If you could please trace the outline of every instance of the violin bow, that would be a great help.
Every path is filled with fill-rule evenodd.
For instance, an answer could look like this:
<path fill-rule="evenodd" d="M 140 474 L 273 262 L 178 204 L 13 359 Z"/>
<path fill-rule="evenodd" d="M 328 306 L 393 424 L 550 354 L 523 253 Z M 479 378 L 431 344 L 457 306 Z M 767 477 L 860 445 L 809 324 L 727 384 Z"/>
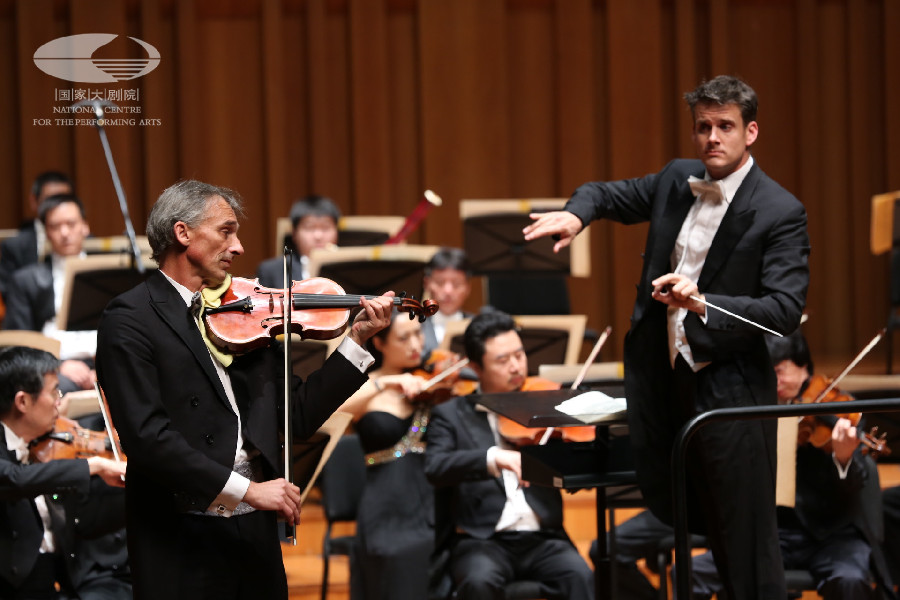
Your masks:
<path fill-rule="evenodd" d="M 111 449 L 116 462 L 122 462 L 122 457 L 124 454 L 120 446 L 120 442 L 117 434 L 114 429 L 109 411 L 108 402 L 102 389 L 98 381 L 94 381 L 94 386 L 98 399 L 99 409 L 104 422 L 105 429 L 110 440 Z M 125 477 L 121 476 L 123 482 Z"/>
<path fill-rule="evenodd" d="M 284 287 L 282 316 L 283 320 L 284 366 L 284 479 L 293 485 L 293 440 L 291 387 L 292 362 L 291 355 L 291 313 L 293 301 L 292 294 L 292 262 L 293 256 L 289 247 L 285 246 L 283 253 L 283 283 Z M 293 546 L 297 545 L 295 526 L 285 522 L 286 536 L 290 539 Z"/>
<path fill-rule="evenodd" d="M 840 374 L 835 378 L 831 382 L 817 397 L 813 403 L 817 403 L 827 396 L 840 382 L 882 339 L 886 332 L 886 328 L 883 328 L 880 332 L 873 337 L 870 341 L 856 356 Z"/>
<path fill-rule="evenodd" d="M 463 358 L 449 366 L 440 373 L 427 381 L 422 387 L 423 392 L 429 389 L 444 379 L 466 366 L 469 362 L 469 358 Z"/>
<path fill-rule="evenodd" d="M 582 382 L 587 373 L 589 367 L 594 361 L 611 333 L 611 326 L 607 326 L 596 342 L 580 371 L 570 387 L 571 390 L 575 390 Z M 538 445 L 545 445 L 554 431 L 554 427 L 548 427 L 545 431 Z"/>

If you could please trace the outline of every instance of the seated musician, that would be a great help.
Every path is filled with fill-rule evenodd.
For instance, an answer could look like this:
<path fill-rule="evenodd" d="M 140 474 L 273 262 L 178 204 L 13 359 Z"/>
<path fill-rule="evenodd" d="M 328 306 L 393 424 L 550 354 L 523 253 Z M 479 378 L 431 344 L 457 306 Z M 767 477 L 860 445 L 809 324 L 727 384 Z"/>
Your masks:
<path fill-rule="evenodd" d="M 439 302 L 439 311 L 423 324 L 425 356 L 440 345 L 443 340 L 447 322 L 461 320 L 470 316 L 462 310 L 471 292 L 470 280 L 472 273 L 466 253 L 460 248 L 443 247 L 435 253 L 425 268 L 424 287 L 429 297 Z"/>
<path fill-rule="evenodd" d="M 309 255 L 313 249 L 325 248 L 336 244 L 338 237 L 338 225 L 341 215 L 340 211 L 332 200 L 324 196 L 310 195 L 296 201 L 291 208 L 290 215 L 292 226 L 293 255 L 291 280 L 298 281 L 309 278 Z M 257 277 L 262 285 L 268 287 L 283 287 L 283 257 L 279 256 L 264 261 L 258 266 Z"/>
<path fill-rule="evenodd" d="M 425 478 L 423 461 L 424 437 L 430 414 L 428 401 L 416 401 L 427 380 L 421 375 L 423 338 L 420 322 L 394 310 L 390 326 L 375 334 L 366 345 L 375 360 L 369 379 L 340 409 L 353 415 L 354 426 L 366 455 L 367 477 L 357 518 L 358 553 L 351 557 L 351 596 L 368 600 L 416 600 L 427 597 L 427 571 L 434 540 L 433 517 L 433 490 Z"/>
<path fill-rule="evenodd" d="M 785 568 L 808 570 L 816 580 L 818 593 L 827 600 L 874 599 L 873 583 L 890 584 L 879 544 L 881 533 L 877 521 L 881 511 L 879 482 L 874 462 L 861 451 L 860 438 L 861 431 L 845 418 L 831 419 L 831 436 L 822 448 L 809 441 L 798 445 L 796 460 L 796 496 L 794 508 L 778 507 L 778 528 Z M 806 339 L 797 331 L 783 338 L 769 337 L 767 341 L 776 373 L 779 403 L 786 403 L 800 397 L 808 387 L 814 370 Z M 707 554 L 694 560 L 694 594 L 710 595 L 721 589 L 711 557 Z M 824 417 L 817 425 L 824 426 L 829 417 Z"/>
<path fill-rule="evenodd" d="M 428 445 L 425 455 L 425 468 L 428 479 L 436 488 L 436 501 L 442 510 L 436 511 L 437 546 L 449 554 L 449 571 L 457 598 L 464 600 L 479 598 L 503 598 L 503 587 L 511 581 L 524 579 L 538 581 L 543 587 L 544 598 L 578 600 L 594 598 L 593 572 L 573 545 L 563 527 L 563 507 L 560 492 L 553 488 L 529 485 L 521 480 L 521 454 L 499 436 L 496 415 L 478 409 L 469 396 L 459 396 L 434 408 L 428 430 Z M 464 337 L 466 355 L 479 378 L 481 393 L 515 392 L 526 383 L 527 358 L 514 321 L 508 314 L 492 310 L 475 316 L 467 328 Z M 438 553 L 435 561 L 446 554 Z"/>
<path fill-rule="evenodd" d="M 90 232 L 83 204 L 75 195 L 51 195 L 39 206 L 39 217 L 44 226 L 51 251 L 45 261 L 25 266 L 15 271 L 5 297 L 7 311 L 3 323 L 3 329 L 37 331 L 61 341 L 60 357 L 62 361 L 59 371 L 60 387 L 64 393 L 92 388 L 96 377 L 92 366 L 96 352 L 96 331 L 59 331 L 56 326 L 56 316 L 61 307 L 65 280 L 65 262 L 71 258 L 84 256 L 83 242 Z"/>
<path fill-rule="evenodd" d="M 55 459 L 40 463 L 31 462 L 31 442 L 52 430 L 58 419 L 59 391 L 57 373 L 59 361 L 49 353 L 31 348 L 12 347 L 0 351 L 0 418 L 5 441 L 0 457 L 0 547 L 0 597 L 5 599 L 70 597 L 85 600 L 105 598 L 131 598 L 131 590 L 125 565 L 106 562 L 101 546 L 87 544 L 86 539 L 105 534 L 125 524 L 123 495 L 109 493 L 109 486 L 122 487 L 125 465 L 96 455 L 86 459 Z"/>

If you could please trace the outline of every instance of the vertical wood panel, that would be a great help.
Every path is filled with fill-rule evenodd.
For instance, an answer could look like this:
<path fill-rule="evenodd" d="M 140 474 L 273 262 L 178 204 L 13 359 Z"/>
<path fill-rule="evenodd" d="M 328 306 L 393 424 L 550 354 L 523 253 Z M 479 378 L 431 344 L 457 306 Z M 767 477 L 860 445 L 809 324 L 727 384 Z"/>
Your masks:
<path fill-rule="evenodd" d="M 9 90 L 20 88 L 17 73 L 17 61 L 18 55 L 15 12 L 15 6 L 9 3 L 0 14 L 0 79 L 9 83 L 7 93 L 0 95 L 0 113 L 10 117 L 9 124 L 5 129 L 7 134 L 0 137 L 0 157 L 15 157 L 21 146 L 23 136 L 27 134 L 33 126 L 32 122 L 27 122 L 19 108 L 20 98 Z M 14 160 L 0 160 L 0 197 L 5 199 L 6 210 L 0 210 L 0 228 L 13 228 L 18 227 L 25 213 L 24 201 L 26 193 L 19 162 Z"/>
<path fill-rule="evenodd" d="M 287 169 L 284 149 L 287 145 L 288 136 L 285 127 L 287 98 L 284 93 L 285 60 L 282 20 L 282 0 L 263 0 L 261 8 L 262 68 L 263 146 L 264 150 L 263 165 L 265 176 L 263 183 L 264 194 L 260 199 L 259 208 L 256 212 L 256 217 L 264 226 L 262 235 L 264 246 L 273 247 L 273 235 L 271 225 L 286 212 L 276 210 L 287 196 Z M 280 202 L 272 202 L 276 198 Z"/>

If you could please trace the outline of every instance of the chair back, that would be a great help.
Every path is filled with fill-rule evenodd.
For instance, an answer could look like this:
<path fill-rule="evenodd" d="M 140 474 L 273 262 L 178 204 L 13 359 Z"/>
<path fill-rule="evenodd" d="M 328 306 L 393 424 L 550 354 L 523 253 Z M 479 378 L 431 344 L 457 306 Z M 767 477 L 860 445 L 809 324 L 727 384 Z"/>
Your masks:
<path fill-rule="evenodd" d="M 38 332 L 27 330 L 4 330 L 0 332 L 0 348 L 15 346 L 23 346 L 43 350 L 52 354 L 58 358 L 59 357 L 61 344 L 60 341 L 46 336 Z"/>
<path fill-rule="evenodd" d="M 322 504 L 325 517 L 329 523 L 340 521 L 352 521 L 356 519 L 357 511 L 366 481 L 365 460 L 363 449 L 356 434 L 346 434 L 338 442 L 331 456 L 324 466 L 319 479 L 322 496 Z"/>

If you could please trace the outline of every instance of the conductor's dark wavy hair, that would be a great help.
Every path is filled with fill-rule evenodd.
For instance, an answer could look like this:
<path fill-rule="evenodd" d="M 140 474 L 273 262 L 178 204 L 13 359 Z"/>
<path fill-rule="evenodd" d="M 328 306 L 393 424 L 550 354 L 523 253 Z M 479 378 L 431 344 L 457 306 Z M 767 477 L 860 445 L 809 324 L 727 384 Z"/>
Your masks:
<path fill-rule="evenodd" d="M 690 108 L 692 113 L 695 117 L 695 107 L 699 104 L 717 104 L 722 105 L 735 104 L 739 107 L 745 127 L 757 118 L 758 100 L 757 95 L 753 88 L 743 81 L 735 77 L 726 75 L 720 75 L 708 81 L 704 81 L 693 91 L 685 93 L 684 97 Z"/>
<path fill-rule="evenodd" d="M 12 408 L 16 392 L 23 391 L 29 394 L 39 394 L 43 388 L 45 374 L 58 372 L 58 359 L 48 352 L 28 347 L 14 346 L 0 350 L 0 416 L 6 416 Z"/>
<path fill-rule="evenodd" d="M 229 205 L 239 219 L 244 217 L 243 201 L 238 193 L 230 189 L 209 184 L 194 180 L 185 180 L 177 183 L 164 190 L 153 207 L 148 218 L 146 232 L 152 251 L 152 258 L 158 263 L 167 250 L 175 245 L 174 225 L 180 221 L 195 229 L 204 219 L 210 201 L 217 197 L 223 198 Z"/>

